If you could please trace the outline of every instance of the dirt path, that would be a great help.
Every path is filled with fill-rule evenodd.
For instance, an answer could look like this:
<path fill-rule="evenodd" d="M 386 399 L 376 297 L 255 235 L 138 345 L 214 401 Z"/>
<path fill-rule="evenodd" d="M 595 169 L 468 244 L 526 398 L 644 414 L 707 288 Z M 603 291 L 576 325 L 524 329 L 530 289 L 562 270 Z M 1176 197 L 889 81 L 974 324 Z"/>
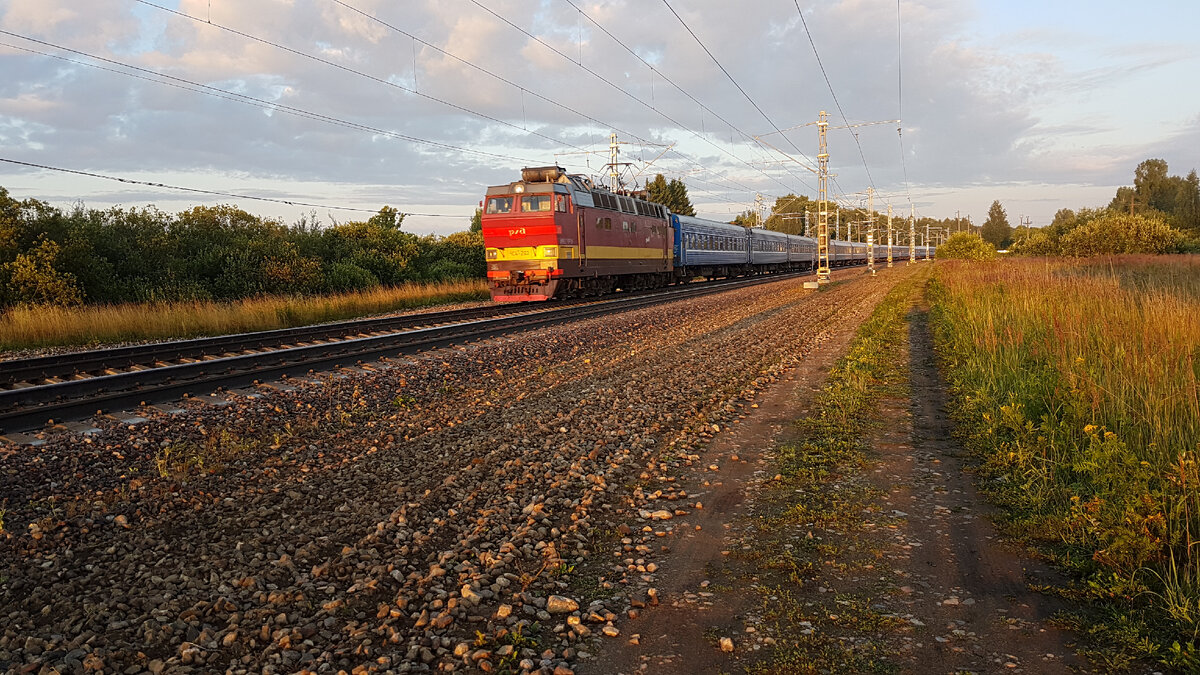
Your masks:
<path fill-rule="evenodd" d="M 1071 649 L 1072 635 L 1047 621 L 1064 603 L 1029 590 L 1029 583 L 1057 584 L 1060 576 L 1003 541 L 988 518 L 990 510 L 975 489 L 951 430 L 924 311 L 913 311 L 908 342 L 909 394 L 879 401 L 879 422 L 870 428 L 866 461 L 823 477 L 820 491 L 782 503 L 771 485 L 775 467 L 773 448 L 795 434 L 789 422 L 806 413 L 832 364 L 845 351 L 858 317 L 789 376 L 761 395 L 758 406 L 740 425 L 718 435 L 691 477 L 680 478 L 689 487 L 708 478 L 710 485 L 695 488 L 705 506 L 693 519 L 700 529 L 676 542 L 661 564 L 660 606 L 634 612 L 637 617 L 620 622 L 622 638 L 605 642 L 596 658 L 579 669 L 580 673 L 855 672 L 954 673 L 967 672 L 1087 672 L 1087 664 Z M 721 466 L 718 474 L 702 470 L 714 462 Z M 733 651 L 721 650 L 722 638 L 728 638 Z"/>
<path fill-rule="evenodd" d="M 888 425 L 873 442 L 880 458 L 872 482 L 888 493 L 882 499 L 884 511 L 900 518 L 890 562 L 907 582 L 883 602 L 893 613 L 913 615 L 926 625 L 917 627 L 900 662 L 908 672 L 1080 672 L 1087 667 L 1070 646 L 1073 635 L 1048 623 L 1053 614 L 1067 608 L 1060 600 L 1029 590 L 1029 583 L 1058 584 L 1064 581 L 1057 573 L 1002 540 L 988 516 L 993 512 L 984 502 L 965 469 L 960 446 L 951 436 L 951 423 L 945 411 L 946 395 L 935 364 L 932 341 L 924 310 L 910 314 L 911 425 Z M 902 418 L 906 411 L 891 408 L 885 414 Z"/>

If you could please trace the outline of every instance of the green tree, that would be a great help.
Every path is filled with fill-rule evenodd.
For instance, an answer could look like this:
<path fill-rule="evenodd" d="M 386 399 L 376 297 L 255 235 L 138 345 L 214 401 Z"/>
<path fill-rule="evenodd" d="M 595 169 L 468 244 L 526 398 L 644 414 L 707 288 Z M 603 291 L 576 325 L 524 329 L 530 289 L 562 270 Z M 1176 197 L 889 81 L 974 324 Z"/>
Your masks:
<path fill-rule="evenodd" d="M 730 223 L 731 224 L 747 227 L 756 227 L 758 224 L 758 215 L 754 210 L 748 209 L 737 215 Z"/>
<path fill-rule="evenodd" d="M 406 215 L 389 206 L 383 206 L 378 213 L 368 219 L 368 223 L 382 228 L 388 230 L 399 230 Z"/>
<path fill-rule="evenodd" d="M 681 215 L 694 216 L 695 212 L 690 200 L 686 186 L 678 179 L 666 180 L 663 174 L 657 174 L 653 180 L 647 182 L 645 188 L 648 200 L 665 206 L 674 213 Z"/>
<path fill-rule="evenodd" d="M 1200 178 L 1194 168 L 1179 184 L 1175 201 L 1176 226 L 1182 229 L 1189 230 L 1196 234 L 1200 234 Z"/>
<path fill-rule="evenodd" d="M 1135 170 L 1134 191 L 1139 202 L 1149 208 L 1168 214 L 1173 212 L 1178 180 L 1168 175 L 1168 165 L 1166 161 L 1161 159 L 1147 159 L 1139 164 Z"/>
<path fill-rule="evenodd" d="M 482 232 L 482 209 L 478 208 L 474 212 L 470 222 L 469 232 Z"/>
<path fill-rule="evenodd" d="M 783 232 L 790 234 L 802 234 L 804 230 L 804 214 L 810 211 L 813 215 L 812 225 L 815 226 L 816 204 L 807 195 L 797 196 L 793 193 L 777 198 L 764 225 L 766 229 Z"/>
<path fill-rule="evenodd" d="M 1012 229 L 1008 221 L 1006 213 L 1000 202 L 996 199 L 989 209 L 987 218 L 980 231 L 981 237 L 998 249 L 1004 249 L 1011 243 Z"/>

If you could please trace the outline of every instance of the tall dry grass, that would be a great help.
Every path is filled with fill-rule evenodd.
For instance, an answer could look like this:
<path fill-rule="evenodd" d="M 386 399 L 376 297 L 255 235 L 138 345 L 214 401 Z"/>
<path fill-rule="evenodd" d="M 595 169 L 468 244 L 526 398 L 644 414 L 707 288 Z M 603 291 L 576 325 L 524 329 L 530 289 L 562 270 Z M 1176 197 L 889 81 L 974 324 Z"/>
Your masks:
<path fill-rule="evenodd" d="M 362 291 L 320 296 L 265 296 L 233 302 L 198 302 L 140 303 L 72 308 L 40 307 L 16 307 L 0 315 L 0 351 L 55 346 L 97 344 L 229 334 L 292 327 L 353 318 L 384 312 L 455 302 L 479 300 L 489 297 L 486 285 L 482 280 L 462 280 L 378 288 Z"/>
<path fill-rule="evenodd" d="M 939 351 L 954 394 L 954 415 L 970 446 L 984 458 L 984 473 L 1026 534 L 1067 545 L 1068 553 L 1085 573 L 1110 575 L 1105 592 L 1141 594 L 1173 621 L 1187 648 L 1177 657 L 1190 664 L 1200 628 L 1200 414 L 1200 261 L 1191 256 L 1075 261 L 1032 259 L 981 265 L 943 265 L 931 290 L 932 320 Z"/>

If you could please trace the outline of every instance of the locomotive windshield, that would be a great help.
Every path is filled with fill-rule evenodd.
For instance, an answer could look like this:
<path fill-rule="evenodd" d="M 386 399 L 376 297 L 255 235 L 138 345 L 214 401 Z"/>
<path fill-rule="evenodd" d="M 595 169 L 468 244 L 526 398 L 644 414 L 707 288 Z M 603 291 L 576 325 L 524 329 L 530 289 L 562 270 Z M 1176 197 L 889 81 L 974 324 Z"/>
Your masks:
<path fill-rule="evenodd" d="M 486 214 L 511 213 L 514 199 L 510 197 L 492 197 L 487 200 Z"/>
<path fill-rule="evenodd" d="M 551 211 L 551 195 L 526 195 L 521 198 L 521 210 L 525 212 Z"/>

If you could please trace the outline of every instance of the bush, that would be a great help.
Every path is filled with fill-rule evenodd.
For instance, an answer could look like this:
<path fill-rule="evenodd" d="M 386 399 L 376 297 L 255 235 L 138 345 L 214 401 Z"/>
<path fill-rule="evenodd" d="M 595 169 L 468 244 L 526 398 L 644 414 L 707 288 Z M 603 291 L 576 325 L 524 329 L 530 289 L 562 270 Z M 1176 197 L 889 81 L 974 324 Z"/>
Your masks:
<path fill-rule="evenodd" d="M 1171 227 L 1161 218 L 1139 215 L 1131 215 L 1111 211 L 1065 234 L 1061 239 L 1061 254 L 1076 257 L 1087 257 L 1103 255 L 1134 254 L 1160 254 L 1180 252 L 1185 241 L 1183 233 Z"/>
<path fill-rule="evenodd" d="M 1014 243 L 1011 248 L 1012 254 L 1028 256 L 1054 256 L 1060 254 L 1060 246 L 1059 239 L 1046 232 L 1038 230 L 1031 233 Z"/>
<path fill-rule="evenodd" d="M 412 281 L 484 278 L 486 274 L 482 236 L 479 232 L 423 237 L 401 230 L 405 214 L 386 206 L 367 220 L 317 227 L 307 217 L 291 226 L 226 205 L 200 206 L 172 215 L 151 207 L 99 210 L 77 205 L 65 210 L 34 199 L 15 200 L 0 186 L 0 311 L 18 304 L 33 305 L 111 304 L 134 301 L 212 300 L 229 301 L 264 295 L 307 294 L 400 285 Z"/>
<path fill-rule="evenodd" d="M 994 246 L 977 235 L 968 233 L 957 233 L 950 236 L 947 241 L 936 249 L 935 256 L 940 259 L 959 259 L 979 261 L 995 259 L 997 254 Z"/>
<path fill-rule="evenodd" d="M 55 269 L 62 249 L 57 243 L 49 240 L 42 240 L 36 247 L 25 253 L 19 254 L 13 262 L 4 265 L 5 278 L 9 287 L 7 294 L 18 303 L 36 305 L 68 306 L 81 304 L 83 298 L 74 275 Z"/>

